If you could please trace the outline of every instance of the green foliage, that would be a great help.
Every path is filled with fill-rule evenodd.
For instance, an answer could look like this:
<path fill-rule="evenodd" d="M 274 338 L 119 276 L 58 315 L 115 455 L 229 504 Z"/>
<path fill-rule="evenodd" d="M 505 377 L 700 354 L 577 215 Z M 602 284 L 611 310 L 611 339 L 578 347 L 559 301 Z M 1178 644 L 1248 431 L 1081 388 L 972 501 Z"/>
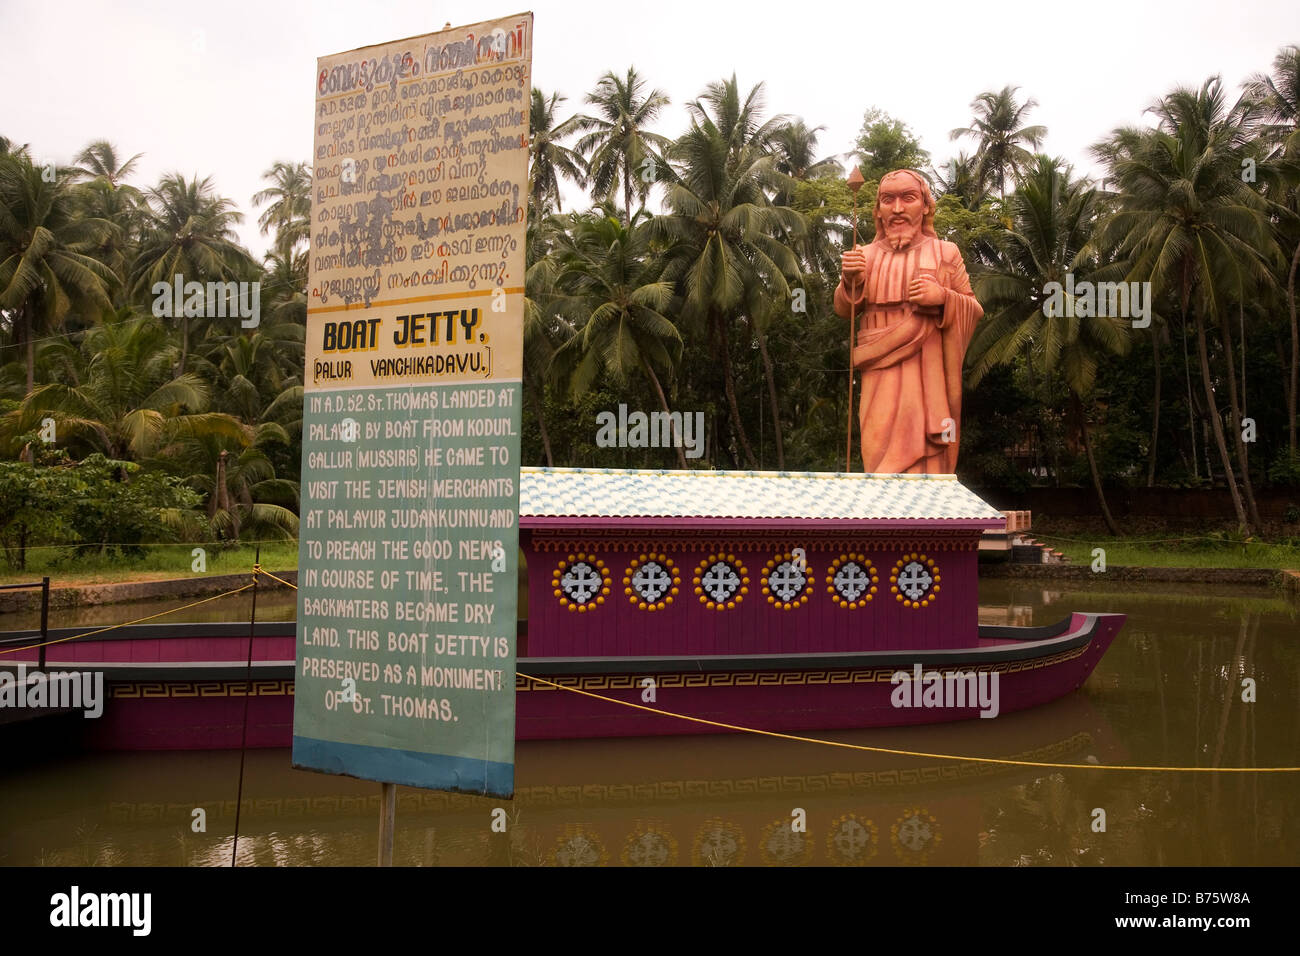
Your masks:
<path fill-rule="evenodd" d="M 861 130 L 856 141 L 855 155 L 863 176 L 867 182 L 876 183 L 885 173 L 902 168 L 921 170 L 930 165 L 930 153 L 921 146 L 919 140 L 906 124 L 874 106 L 866 112 Z"/>
<path fill-rule="evenodd" d="M 1229 474 L 1300 488 L 1300 459 L 1289 438 L 1293 284 L 1287 272 L 1300 239 L 1300 48 L 1286 46 L 1234 106 L 1217 79 L 1157 99 L 1154 126 L 1121 127 L 1094 148 L 1109 176 L 1100 186 L 1038 152 L 1047 130 L 1028 123 L 1036 101 L 1009 86 L 977 95 L 966 126 L 967 150 L 928 172 L 937 189 L 936 232 L 959 247 L 985 312 L 968 357 L 960 474 L 978 487 L 1014 489 L 1037 483 L 1207 485 Z M 270 164 L 254 203 L 274 250 L 259 264 L 236 241 L 240 211 L 201 174 L 132 185 L 138 154 L 93 141 L 51 179 L 18 141 L 0 138 L 0 539 L 12 564 L 39 540 L 65 553 L 205 535 L 225 540 L 287 538 L 297 531 L 311 165 L 281 159 Z M 590 467 L 681 467 L 673 449 L 603 449 L 594 444 L 598 412 L 663 408 L 705 415 L 706 454 L 686 467 L 839 470 L 844 467 L 849 325 L 831 309 L 842 249 L 854 241 L 854 198 L 813 121 L 765 114 L 762 83 L 743 89 L 734 76 L 709 83 L 683 107 L 687 130 L 673 140 L 651 131 L 669 118 L 667 98 L 633 69 L 606 72 L 583 102 L 590 114 L 566 115 L 562 94 L 532 90 L 524 348 L 523 460 Z M 260 327 L 152 316 L 150 285 L 178 273 L 197 280 L 229 278 L 262 282 Z M 1152 282 L 1156 288 L 1153 326 L 1044 314 L 1044 284 L 1073 277 Z M 929 168 L 931 157 L 904 121 L 870 108 L 854 145 L 866 182 L 856 197 L 858 242 L 871 242 L 877 180 L 892 168 Z M 1257 421 L 1257 443 L 1206 453 L 1207 426 L 1247 414 Z M 558 214 L 565 182 L 586 189 L 591 207 Z M 1241 159 L 1257 161 L 1259 183 L 1241 182 Z M 48 418 L 56 425 L 56 452 L 39 435 Z"/>
<path fill-rule="evenodd" d="M 124 556 L 142 555 L 145 543 L 201 538 L 207 531 L 206 522 L 196 510 L 201 497 L 176 479 L 131 463 L 111 460 L 95 453 L 82 461 L 57 464 L 0 461 L 0 539 L 9 568 L 23 570 L 28 548 L 66 546 L 70 553 L 96 552 Z"/>

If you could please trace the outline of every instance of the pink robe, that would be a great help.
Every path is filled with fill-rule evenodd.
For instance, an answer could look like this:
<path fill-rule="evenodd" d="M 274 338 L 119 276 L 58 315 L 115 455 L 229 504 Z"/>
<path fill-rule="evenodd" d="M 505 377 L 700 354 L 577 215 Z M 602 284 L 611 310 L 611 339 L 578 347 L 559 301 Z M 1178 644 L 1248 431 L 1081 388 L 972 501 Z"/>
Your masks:
<path fill-rule="evenodd" d="M 984 311 L 974 296 L 962 258 L 955 244 L 923 235 L 916 243 L 899 252 L 881 238 L 867 246 L 867 281 L 838 286 L 833 300 L 837 314 L 848 319 L 851 307 L 856 307 L 858 333 L 852 361 L 859 373 L 861 448 L 866 473 L 955 474 L 960 436 L 963 358 L 973 330 Z M 933 275 L 946 291 L 943 306 L 921 307 L 907 301 L 907 288 L 915 274 Z"/>

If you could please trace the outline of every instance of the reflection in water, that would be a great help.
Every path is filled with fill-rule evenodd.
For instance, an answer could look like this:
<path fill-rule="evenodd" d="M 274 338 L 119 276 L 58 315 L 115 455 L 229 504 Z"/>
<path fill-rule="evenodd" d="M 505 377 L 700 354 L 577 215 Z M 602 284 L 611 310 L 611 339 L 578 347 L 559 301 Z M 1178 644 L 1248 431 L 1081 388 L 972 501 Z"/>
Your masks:
<path fill-rule="evenodd" d="M 394 862 L 403 865 L 583 866 L 922 865 L 1284 865 L 1300 859 L 1300 774 L 1226 775 L 1040 769 L 874 754 L 758 737 L 727 735 L 670 739 L 525 742 L 518 747 L 517 796 L 511 801 L 399 789 Z M 985 581 L 981 617 L 986 623 L 1043 624 L 1070 610 L 1123 611 L 1129 621 L 1083 691 L 1043 708 L 959 724 L 832 734 L 833 739 L 918 752 L 992 756 L 1034 761 L 1175 766 L 1294 765 L 1300 748 L 1300 660 L 1296 606 L 1265 591 L 1198 589 L 1159 594 L 1139 589 L 1046 591 L 1006 581 Z M 41 736 L 10 727 L 0 737 L 7 754 L 0 807 L 0 864 L 225 866 L 231 858 L 238 752 L 59 754 L 57 720 L 45 720 Z M 240 865 L 371 865 L 375 857 L 379 798 L 376 783 L 291 770 L 287 749 L 249 752 L 239 847 Z M 1242 681 L 1255 681 L 1257 701 L 1244 703 Z M 206 812 L 206 833 L 191 830 L 197 808 Z M 1105 811 L 1105 832 L 1093 831 L 1097 809 Z"/>

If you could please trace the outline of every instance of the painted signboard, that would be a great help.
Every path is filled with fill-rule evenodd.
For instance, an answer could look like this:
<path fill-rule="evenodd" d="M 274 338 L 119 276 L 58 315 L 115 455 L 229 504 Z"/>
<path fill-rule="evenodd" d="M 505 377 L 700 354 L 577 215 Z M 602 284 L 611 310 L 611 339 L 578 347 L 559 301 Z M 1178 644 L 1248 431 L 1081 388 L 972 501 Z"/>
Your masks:
<path fill-rule="evenodd" d="M 322 58 L 318 61 L 306 357 L 293 763 L 298 767 L 426 788 L 510 796 L 513 784 L 520 418 L 532 15 L 524 14 Z"/>

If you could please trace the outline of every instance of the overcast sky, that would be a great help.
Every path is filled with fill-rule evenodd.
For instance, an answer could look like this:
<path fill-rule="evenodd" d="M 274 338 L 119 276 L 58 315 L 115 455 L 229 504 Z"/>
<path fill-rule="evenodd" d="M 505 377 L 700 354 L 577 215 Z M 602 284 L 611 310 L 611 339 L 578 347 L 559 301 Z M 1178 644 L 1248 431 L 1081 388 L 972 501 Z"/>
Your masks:
<path fill-rule="evenodd" d="M 560 116 L 584 109 L 582 99 L 604 72 L 633 66 L 673 100 L 658 131 L 672 136 L 686 125 L 683 102 L 695 98 L 707 82 L 735 73 L 744 89 L 763 81 L 770 113 L 797 114 L 812 126 L 825 125 L 822 154 L 849 151 L 867 108 L 877 106 L 908 123 L 939 165 L 963 145 L 949 142 L 948 130 L 970 123 L 970 101 L 981 91 L 1016 84 L 1040 103 L 1030 118 L 1050 130 L 1044 149 L 1090 171 L 1087 146 L 1118 125 L 1142 122 L 1142 111 L 1160 94 L 1218 73 L 1233 92 L 1250 73 L 1268 70 L 1279 47 L 1300 41 L 1300 6 L 1293 0 L 1147 2 L 1143 0 L 1104 0 L 1051 4 L 1045 0 L 1000 4 L 935 0 L 894 5 L 806 0 L 795 2 L 536 0 L 533 85 L 568 96 Z M 525 4 L 404 0 L 306 2 L 302 0 L 223 0 L 213 3 L 76 0 L 0 0 L 0 135 L 30 144 L 37 159 L 65 163 L 90 140 L 108 138 L 126 155 L 143 152 L 134 183 L 148 186 L 166 171 L 211 175 L 219 192 L 235 200 L 247 217 L 240 236 L 260 256 L 269 242 L 258 233 L 251 196 L 263 186 L 259 176 L 276 160 L 307 160 L 311 152 L 316 57 L 515 13 Z"/>

